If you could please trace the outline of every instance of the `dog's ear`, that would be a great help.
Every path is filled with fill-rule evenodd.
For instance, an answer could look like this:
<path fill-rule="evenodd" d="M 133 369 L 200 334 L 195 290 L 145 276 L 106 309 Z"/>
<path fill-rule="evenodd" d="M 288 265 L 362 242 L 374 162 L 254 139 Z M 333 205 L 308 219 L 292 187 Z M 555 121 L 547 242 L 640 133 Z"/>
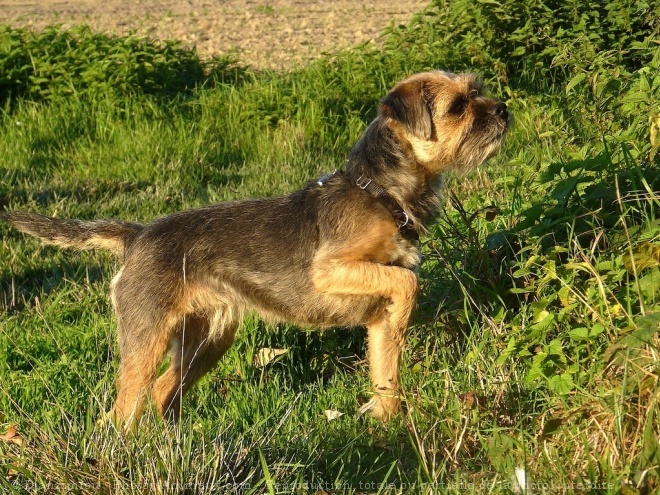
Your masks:
<path fill-rule="evenodd" d="M 382 116 L 402 126 L 417 138 L 427 140 L 431 139 L 433 130 L 432 114 L 430 106 L 426 93 L 423 81 L 408 81 L 402 83 L 397 86 L 384 97 L 380 104 L 379 111 Z"/>

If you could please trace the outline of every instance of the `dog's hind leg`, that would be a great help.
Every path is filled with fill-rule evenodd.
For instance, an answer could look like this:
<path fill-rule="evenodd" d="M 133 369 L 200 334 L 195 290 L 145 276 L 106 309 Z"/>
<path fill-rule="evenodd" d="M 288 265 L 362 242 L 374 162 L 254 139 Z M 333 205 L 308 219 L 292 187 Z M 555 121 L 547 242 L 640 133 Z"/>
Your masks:
<path fill-rule="evenodd" d="M 141 278 L 141 272 L 130 268 L 127 264 L 111 282 L 111 299 L 117 318 L 117 335 L 119 355 L 119 373 L 117 381 L 117 397 L 110 416 L 118 425 L 127 429 L 141 416 L 145 401 L 150 393 L 160 365 L 171 343 L 181 316 L 176 309 L 176 291 L 168 291 L 164 294 L 159 280 Z"/>
<path fill-rule="evenodd" d="M 142 415 L 145 401 L 151 390 L 160 364 L 170 345 L 174 322 L 165 321 L 145 327 L 138 328 L 134 327 L 127 328 L 125 324 L 120 323 L 118 327 L 120 358 L 119 374 L 117 382 L 117 396 L 111 416 L 114 421 L 126 429 Z"/>
<path fill-rule="evenodd" d="M 159 412 L 162 416 L 174 419 L 179 419 L 182 397 L 191 386 L 217 363 L 233 342 L 238 323 L 232 320 L 228 321 L 218 309 L 212 317 L 202 316 L 187 316 L 178 335 L 174 340 L 172 346 L 172 360 L 168 369 L 159 377 L 154 386 L 154 398 Z"/>

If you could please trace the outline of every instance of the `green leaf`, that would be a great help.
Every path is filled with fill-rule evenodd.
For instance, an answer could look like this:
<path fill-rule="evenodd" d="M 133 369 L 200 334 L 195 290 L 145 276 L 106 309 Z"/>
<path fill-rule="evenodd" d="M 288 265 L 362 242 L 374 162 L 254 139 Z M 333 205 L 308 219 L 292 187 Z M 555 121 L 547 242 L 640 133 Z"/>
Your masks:
<path fill-rule="evenodd" d="M 492 437 L 488 440 L 486 453 L 493 466 L 498 469 L 504 467 L 504 463 L 510 460 L 512 450 L 517 450 L 519 447 L 517 440 L 511 436 L 503 433 L 495 432 Z"/>
<path fill-rule="evenodd" d="M 561 204 L 566 204 L 569 198 L 573 193 L 576 189 L 577 185 L 581 182 L 588 180 L 586 177 L 577 176 L 568 178 L 558 182 L 550 195 Z"/>
<path fill-rule="evenodd" d="M 565 355 L 564 355 L 562 343 L 560 339 L 554 339 L 544 347 L 544 351 L 550 356 L 555 356 L 559 357 L 562 362 L 566 361 Z"/>
<path fill-rule="evenodd" d="M 531 384 L 540 377 L 544 376 L 543 369 L 543 364 L 548 355 L 544 352 L 540 352 L 535 355 L 533 359 L 532 366 L 528 372 L 525 378 L 526 382 Z"/>
<path fill-rule="evenodd" d="M 641 468 L 646 468 L 648 466 L 657 465 L 660 461 L 660 443 L 659 443 L 653 428 L 654 422 L 654 416 L 657 416 L 657 406 L 650 409 L 646 419 L 646 425 L 643 432 L 642 439 L 643 444 L 642 459 L 643 464 Z"/>
<path fill-rule="evenodd" d="M 500 355 L 497 360 L 497 364 L 502 365 L 515 353 L 516 347 L 516 339 L 512 336 L 509 340 L 507 346 Z"/>
<path fill-rule="evenodd" d="M 565 91 L 567 95 L 569 94 L 574 87 L 581 83 L 586 79 L 587 75 L 585 72 L 580 72 L 575 76 L 567 83 Z"/>
<path fill-rule="evenodd" d="M 655 268 L 639 279 L 639 288 L 645 300 L 649 302 L 660 300 L 660 268 Z"/>
<path fill-rule="evenodd" d="M 264 478 L 266 486 L 268 490 L 269 495 L 275 495 L 274 485 L 274 481 L 271 475 L 265 458 L 261 449 L 258 449 L 258 452 L 261 464 L 264 474 Z"/>
<path fill-rule="evenodd" d="M 548 381 L 548 388 L 553 392 L 559 395 L 565 395 L 572 391 L 575 387 L 572 377 L 570 373 L 564 373 L 560 375 L 556 375 L 552 377 Z"/>
<path fill-rule="evenodd" d="M 589 339 L 589 329 L 585 327 L 580 327 L 572 330 L 568 332 L 569 338 L 574 341 L 585 341 Z"/>

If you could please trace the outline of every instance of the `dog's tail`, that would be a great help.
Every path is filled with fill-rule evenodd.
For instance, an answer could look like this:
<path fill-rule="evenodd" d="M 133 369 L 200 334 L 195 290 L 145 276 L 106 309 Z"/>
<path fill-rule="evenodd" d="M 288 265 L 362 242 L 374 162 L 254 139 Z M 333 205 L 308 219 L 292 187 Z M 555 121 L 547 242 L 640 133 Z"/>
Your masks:
<path fill-rule="evenodd" d="M 143 229 L 144 225 L 137 223 L 126 222 L 115 220 L 103 220 L 85 221 L 70 219 L 59 219 L 32 213 L 18 212 L 10 213 L 0 212 L 0 220 L 4 220 L 18 230 L 41 239 L 44 243 L 56 245 L 62 247 L 82 249 L 106 249 L 122 254 Z"/>

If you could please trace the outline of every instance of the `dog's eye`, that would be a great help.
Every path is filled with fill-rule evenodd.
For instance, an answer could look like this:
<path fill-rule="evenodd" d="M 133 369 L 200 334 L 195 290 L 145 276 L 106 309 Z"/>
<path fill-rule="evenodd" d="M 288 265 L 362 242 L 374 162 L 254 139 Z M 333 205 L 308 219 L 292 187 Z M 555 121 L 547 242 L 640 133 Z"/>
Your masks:
<path fill-rule="evenodd" d="M 448 111 L 450 114 L 459 115 L 463 114 L 467 106 L 468 102 L 466 98 L 461 96 L 454 99 Z"/>
<path fill-rule="evenodd" d="M 472 98 L 470 99 L 477 97 L 479 94 L 479 90 L 475 88 L 474 88 L 470 90 L 469 94 L 469 98 Z"/>

